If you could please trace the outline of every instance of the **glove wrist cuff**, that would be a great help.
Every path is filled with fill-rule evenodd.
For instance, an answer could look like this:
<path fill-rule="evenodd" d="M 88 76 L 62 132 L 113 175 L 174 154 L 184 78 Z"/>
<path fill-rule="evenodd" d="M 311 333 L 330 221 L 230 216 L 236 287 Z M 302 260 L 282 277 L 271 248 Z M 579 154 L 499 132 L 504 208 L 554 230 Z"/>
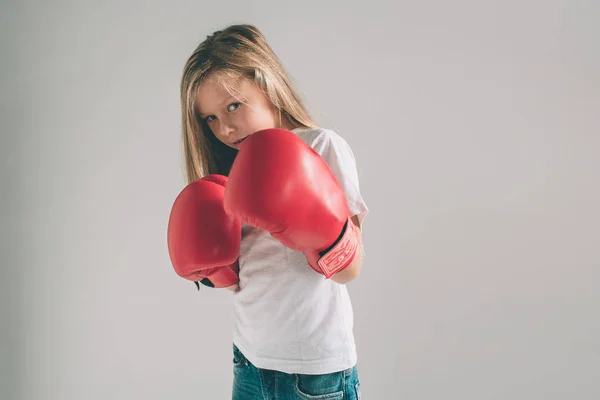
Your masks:
<path fill-rule="evenodd" d="M 209 274 L 204 276 L 212 283 L 213 287 L 218 288 L 223 288 L 231 286 L 239 282 L 238 271 L 239 269 L 237 261 L 229 265 L 217 268 L 216 268 Z"/>
<path fill-rule="evenodd" d="M 336 273 L 344 269 L 353 261 L 356 254 L 359 243 L 356 227 L 350 218 L 348 218 L 342 235 L 335 245 L 330 249 L 319 259 L 317 263 L 323 274 L 328 278 L 332 276 Z"/>

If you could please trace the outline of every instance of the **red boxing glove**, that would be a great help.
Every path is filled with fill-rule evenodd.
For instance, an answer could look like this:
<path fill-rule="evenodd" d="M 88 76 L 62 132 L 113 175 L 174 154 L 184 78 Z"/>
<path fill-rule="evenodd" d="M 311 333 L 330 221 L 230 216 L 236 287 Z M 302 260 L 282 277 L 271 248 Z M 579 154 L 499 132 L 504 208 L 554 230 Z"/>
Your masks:
<path fill-rule="evenodd" d="M 350 218 L 346 199 L 342 189 L 329 167 L 322 157 L 292 132 L 281 129 L 268 129 L 251 134 L 241 145 L 230 172 L 225 194 L 225 209 L 230 215 L 258 228 L 266 230 L 287 247 L 304 253 L 311 268 L 328 278 L 347 267 L 355 257 L 358 246 L 358 233 Z"/>
<path fill-rule="evenodd" d="M 227 177 L 213 174 L 198 180 L 186 186 L 176 198 L 171 211 L 168 226 L 168 249 L 173 267 L 177 274 L 183 278 L 218 288 L 222 288 L 238 284 L 238 260 L 241 238 L 241 222 L 225 213 L 224 206 L 224 195 Z"/>

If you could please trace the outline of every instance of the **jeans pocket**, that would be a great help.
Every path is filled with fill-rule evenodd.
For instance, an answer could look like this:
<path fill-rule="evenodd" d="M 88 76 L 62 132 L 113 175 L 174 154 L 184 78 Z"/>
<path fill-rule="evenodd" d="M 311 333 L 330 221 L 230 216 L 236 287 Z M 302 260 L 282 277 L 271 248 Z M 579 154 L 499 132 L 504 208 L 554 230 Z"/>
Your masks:
<path fill-rule="evenodd" d="M 237 346 L 233 345 L 233 363 L 234 367 L 240 367 L 245 366 L 247 365 L 247 361 L 245 357 L 242 352 L 241 352 Z"/>
<path fill-rule="evenodd" d="M 329 374 L 315 375 L 296 374 L 296 391 L 298 396 L 303 399 L 310 400 L 343 400 L 344 396 L 343 384 L 344 382 L 343 374 L 338 372 Z"/>

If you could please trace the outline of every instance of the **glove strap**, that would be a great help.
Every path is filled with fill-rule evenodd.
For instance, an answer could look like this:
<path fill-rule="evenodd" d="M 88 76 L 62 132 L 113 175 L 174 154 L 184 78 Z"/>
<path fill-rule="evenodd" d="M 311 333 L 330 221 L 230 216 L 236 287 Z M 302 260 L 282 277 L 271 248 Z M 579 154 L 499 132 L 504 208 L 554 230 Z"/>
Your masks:
<path fill-rule="evenodd" d="M 325 276 L 329 278 L 338 272 L 346 268 L 353 260 L 356 254 L 359 243 L 358 242 L 358 235 L 354 224 L 349 217 L 342 235 L 335 245 L 324 255 L 318 260 L 317 264 Z"/>

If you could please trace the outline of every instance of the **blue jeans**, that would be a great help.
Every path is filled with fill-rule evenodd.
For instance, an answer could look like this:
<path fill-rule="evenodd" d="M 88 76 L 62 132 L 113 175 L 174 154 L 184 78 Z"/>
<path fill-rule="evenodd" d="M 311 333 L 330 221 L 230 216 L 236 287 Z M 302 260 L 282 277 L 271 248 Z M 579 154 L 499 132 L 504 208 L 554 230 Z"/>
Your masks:
<path fill-rule="evenodd" d="M 360 384 L 356 366 L 343 371 L 320 375 L 289 374 L 277 371 L 257 368 L 249 361 L 245 357 L 237 347 L 233 344 L 233 354 L 234 374 L 232 400 L 347 400 L 360 400 Z"/>

